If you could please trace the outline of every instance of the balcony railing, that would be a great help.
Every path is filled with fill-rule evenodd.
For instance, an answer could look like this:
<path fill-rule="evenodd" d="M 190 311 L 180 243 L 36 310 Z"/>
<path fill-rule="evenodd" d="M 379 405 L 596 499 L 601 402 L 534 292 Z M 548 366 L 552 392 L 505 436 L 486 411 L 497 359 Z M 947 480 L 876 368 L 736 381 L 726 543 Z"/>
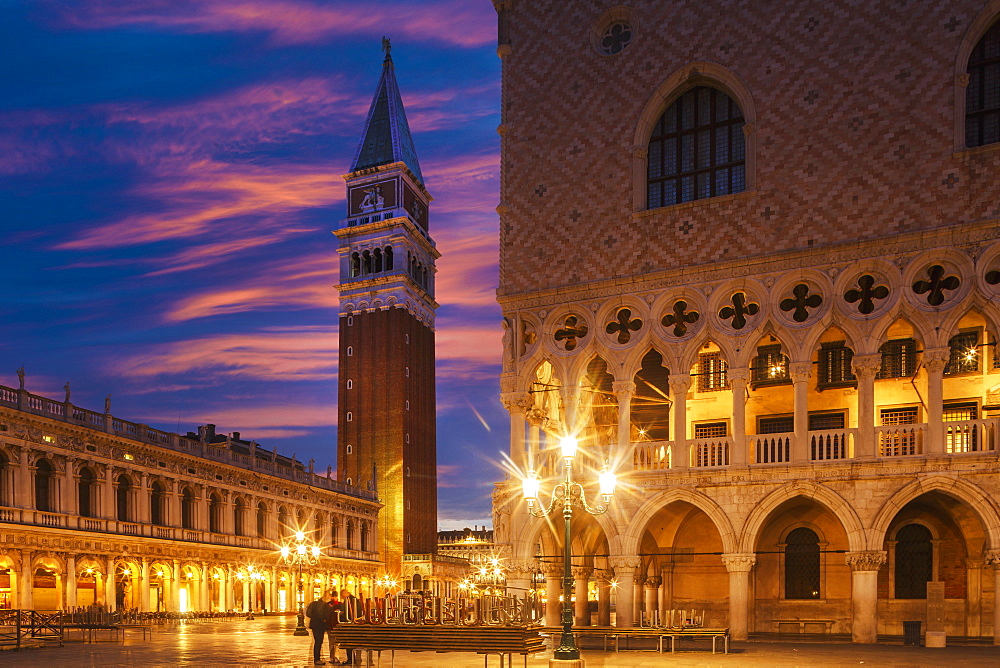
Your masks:
<path fill-rule="evenodd" d="M 927 424 L 906 424 L 904 425 L 884 425 L 875 427 L 877 448 L 878 455 L 882 457 L 903 457 L 920 455 L 924 453 L 923 445 Z"/>

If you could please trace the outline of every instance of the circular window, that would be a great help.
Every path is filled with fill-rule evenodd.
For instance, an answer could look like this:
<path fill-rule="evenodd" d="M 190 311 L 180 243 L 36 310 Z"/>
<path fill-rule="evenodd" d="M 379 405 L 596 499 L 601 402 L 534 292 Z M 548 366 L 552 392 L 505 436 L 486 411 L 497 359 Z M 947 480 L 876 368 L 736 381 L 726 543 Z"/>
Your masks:
<path fill-rule="evenodd" d="M 627 23 L 619 21 L 612 24 L 603 33 L 600 43 L 600 49 L 603 54 L 608 55 L 614 55 L 620 53 L 628 46 L 632 39 L 632 27 Z"/>

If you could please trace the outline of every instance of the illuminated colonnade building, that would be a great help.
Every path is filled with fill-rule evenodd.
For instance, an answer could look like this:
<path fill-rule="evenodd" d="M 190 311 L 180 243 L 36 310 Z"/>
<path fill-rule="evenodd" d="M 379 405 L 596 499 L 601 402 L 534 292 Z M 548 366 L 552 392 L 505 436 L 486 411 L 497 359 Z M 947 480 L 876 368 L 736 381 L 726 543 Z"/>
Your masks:
<path fill-rule="evenodd" d="M 850 632 L 856 642 L 874 642 L 877 633 L 901 634 L 903 620 L 943 621 L 939 633 L 1000 639 L 1000 463 L 998 459 L 1000 283 L 1000 3 L 968 0 L 944 4 L 873 3 L 848 9 L 821 3 L 722 3 L 708 12 L 699 2 L 624 2 L 604 11 L 584 2 L 552 3 L 496 0 L 503 75 L 500 287 L 497 295 L 505 318 L 502 400 L 511 413 L 511 458 L 520 475 L 559 476 L 559 437 L 575 433 L 595 470 L 610 461 L 622 483 L 607 515 L 574 517 L 573 563 L 578 592 L 597 592 L 595 623 L 610 623 L 612 602 L 619 627 L 665 619 L 668 610 L 705 610 L 705 625 L 730 627 L 736 640 L 755 632 Z M 562 539 L 545 521 L 528 516 L 515 479 L 496 484 L 494 540 L 509 555 L 509 584 L 546 568 L 551 600 L 560 590 Z M 577 623 L 592 623 L 584 595 L 577 603 Z"/>

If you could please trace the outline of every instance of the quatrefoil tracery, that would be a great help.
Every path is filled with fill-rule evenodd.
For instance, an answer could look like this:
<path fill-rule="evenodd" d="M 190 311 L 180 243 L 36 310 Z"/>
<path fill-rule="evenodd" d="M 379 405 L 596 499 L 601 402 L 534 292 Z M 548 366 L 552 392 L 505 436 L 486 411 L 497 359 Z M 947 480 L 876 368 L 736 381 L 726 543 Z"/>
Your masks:
<path fill-rule="evenodd" d="M 759 312 L 760 308 L 758 304 L 753 302 L 748 301 L 747 296 L 742 292 L 738 292 L 732 295 L 731 300 L 732 306 L 726 306 L 719 310 L 719 317 L 724 320 L 731 320 L 731 325 L 734 329 L 739 330 L 746 326 L 748 320 L 748 316 L 754 316 Z"/>
<path fill-rule="evenodd" d="M 919 280 L 914 282 L 912 288 L 916 294 L 927 294 L 927 303 L 932 306 L 939 306 L 945 301 L 946 297 L 944 293 L 945 290 L 951 291 L 960 288 L 961 280 L 956 275 L 946 275 L 946 270 L 941 264 L 935 264 L 927 269 L 928 280 Z"/>
<path fill-rule="evenodd" d="M 631 319 L 631 310 L 627 308 L 623 308 L 618 311 L 615 321 L 609 322 L 606 326 L 605 331 L 610 335 L 617 333 L 617 343 L 624 344 L 628 343 L 631 337 L 631 332 L 640 330 L 643 324 L 641 319 Z"/>
<path fill-rule="evenodd" d="M 793 297 L 782 300 L 779 305 L 781 310 L 787 312 L 792 311 L 792 319 L 796 322 L 803 322 L 808 319 L 809 315 L 808 309 L 814 309 L 819 307 L 822 303 L 822 297 L 818 294 L 809 295 L 809 286 L 804 283 L 800 283 L 793 288 Z"/>
<path fill-rule="evenodd" d="M 578 318 L 574 315 L 570 315 L 565 318 L 563 328 L 556 330 L 554 337 L 557 342 L 565 340 L 564 349 L 571 352 L 577 345 L 577 339 L 585 337 L 590 329 L 584 324 L 578 324 Z"/>
<path fill-rule="evenodd" d="M 844 298 L 849 304 L 858 303 L 858 312 L 864 315 L 870 314 L 876 309 L 875 300 L 882 300 L 889 296 L 889 288 L 883 285 L 877 285 L 876 280 L 871 274 L 866 274 L 857 279 L 858 289 L 851 289 L 844 293 Z"/>
<path fill-rule="evenodd" d="M 664 316 L 661 321 L 664 327 L 673 327 L 672 332 L 675 337 L 682 337 L 687 333 L 688 329 L 687 325 L 696 323 L 701 315 L 695 310 L 687 311 L 688 303 L 684 300 L 678 300 L 674 305 L 671 312 Z"/>

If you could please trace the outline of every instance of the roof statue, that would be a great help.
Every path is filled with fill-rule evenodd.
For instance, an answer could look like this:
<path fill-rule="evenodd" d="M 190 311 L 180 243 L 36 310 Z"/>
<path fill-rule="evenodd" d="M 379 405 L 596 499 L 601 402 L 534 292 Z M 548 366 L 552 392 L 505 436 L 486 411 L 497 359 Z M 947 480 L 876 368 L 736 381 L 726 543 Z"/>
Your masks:
<path fill-rule="evenodd" d="M 383 36 L 382 49 L 385 54 L 382 73 L 368 113 L 361 141 L 358 148 L 350 171 L 353 172 L 396 162 L 403 162 L 422 185 L 423 181 L 418 160 L 394 73 L 390 40 Z"/>

